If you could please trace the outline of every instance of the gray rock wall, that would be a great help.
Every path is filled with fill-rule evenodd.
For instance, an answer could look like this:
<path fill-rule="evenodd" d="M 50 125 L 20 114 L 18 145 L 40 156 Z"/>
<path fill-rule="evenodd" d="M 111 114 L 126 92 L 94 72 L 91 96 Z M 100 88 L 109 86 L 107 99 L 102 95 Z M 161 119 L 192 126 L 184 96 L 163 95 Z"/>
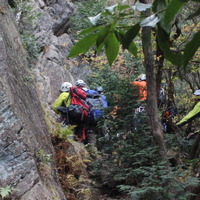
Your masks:
<path fill-rule="evenodd" d="M 6 0 L 1 0 L 0 3 L 0 82 L 0 163 L 0 187 L 10 186 L 18 190 L 12 191 L 11 199 L 27 200 L 58 199 L 64 200 L 65 197 L 60 187 L 60 184 L 57 177 L 57 172 L 53 162 L 43 163 L 38 160 L 37 152 L 41 149 L 47 155 L 53 156 L 54 152 L 49 133 L 44 119 L 44 115 L 38 96 L 36 88 L 34 84 L 34 78 L 27 69 L 27 55 L 23 48 L 18 32 Z"/>
<path fill-rule="evenodd" d="M 40 13 L 40 16 L 32 29 L 36 39 L 39 44 L 41 51 L 37 62 L 34 67 L 33 71 L 36 79 L 36 83 L 39 96 L 42 103 L 48 106 L 52 104 L 57 97 L 59 93 L 59 89 L 63 81 L 67 81 L 73 84 L 78 78 L 85 79 L 84 73 L 88 67 L 81 66 L 79 61 L 74 62 L 66 58 L 70 50 L 73 45 L 71 40 L 67 32 L 69 25 L 69 20 L 73 13 L 74 9 L 73 4 L 69 1 L 63 0 L 51 1 L 47 1 L 43 2 L 42 0 L 39 1 L 33 0 L 32 5 L 37 12 Z M 80 70 L 73 70 L 77 68 Z"/>
<path fill-rule="evenodd" d="M 20 19 L 20 12 L 17 21 L 10 8 L 8 4 L 7 0 L 1 0 L 0 3 L 0 187 L 12 186 L 15 190 L 11 194 L 11 199 L 24 200 L 29 200 L 58 199 L 62 200 L 66 199 L 61 188 L 55 164 L 52 160 L 44 164 L 38 154 L 41 149 L 44 154 L 53 158 L 54 154 L 54 149 L 51 142 L 49 130 L 45 121 L 49 114 L 54 115 L 51 109 L 51 105 L 58 96 L 60 86 L 63 81 L 68 81 L 74 84 L 76 79 L 80 78 L 85 80 L 90 69 L 87 65 L 80 65 L 79 60 L 67 60 L 66 57 L 73 45 L 67 32 L 69 25 L 69 20 L 74 10 L 73 5 L 70 1 L 64 0 L 30 0 L 32 8 L 41 14 L 34 25 Z M 19 30 L 28 30 L 33 33 L 39 45 L 40 50 L 38 60 L 32 64 L 32 69 L 27 69 L 30 65 L 27 53 L 23 48 L 19 33 Z"/>
<path fill-rule="evenodd" d="M 74 11 L 74 5 L 70 1 L 66 0 L 31 0 L 31 6 L 35 12 L 40 13 L 36 21 L 33 25 L 30 25 L 30 22 L 24 21 L 23 16 L 18 18 L 18 25 L 21 30 L 29 30 L 35 37 L 39 45 L 40 49 L 39 57 L 36 63 L 34 63 L 32 71 L 35 77 L 36 85 L 39 97 L 42 104 L 50 110 L 50 106 L 55 100 L 59 94 L 59 90 L 62 82 L 66 81 L 71 82 L 74 86 L 76 79 L 81 79 L 86 80 L 89 73 L 90 73 L 90 67 L 86 64 L 82 64 L 80 58 L 67 59 L 67 54 L 68 56 L 70 50 L 73 45 L 69 35 L 68 36 L 69 21 Z"/>

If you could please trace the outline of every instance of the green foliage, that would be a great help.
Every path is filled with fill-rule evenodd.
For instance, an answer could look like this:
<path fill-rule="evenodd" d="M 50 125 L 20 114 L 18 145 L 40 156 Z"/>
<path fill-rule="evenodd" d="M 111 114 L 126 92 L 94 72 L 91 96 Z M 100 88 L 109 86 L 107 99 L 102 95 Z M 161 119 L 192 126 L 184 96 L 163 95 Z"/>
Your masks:
<path fill-rule="evenodd" d="M 134 37 L 136 36 L 139 31 L 138 26 L 137 26 L 129 31 L 127 35 L 132 36 L 131 40 L 129 44 L 125 44 L 128 42 L 124 39 L 124 33 L 121 31 L 117 31 L 116 27 L 117 25 L 117 21 L 121 22 L 121 18 L 120 20 L 116 20 L 117 15 L 125 10 L 130 8 L 130 6 L 119 5 L 115 10 L 116 10 L 116 12 L 110 13 L 110 11 L 106 11 L 101 14 L 106 17 L 108 21 L 106 23 L 110 22 L 109 25 L 104 28 L 100 25 L 100 28 L 94 28 L 93 30 L 89 29 L 90 33 L 90 35 L 85 37 L 84 39 L 84 43 L 88 43 L 86 48 L 82 45 L 81 44 L 83 43 L 83 39 L 78 42 L 72 49 L 68 57 L 73 57 L 77 56 L 81 53 L 86 52 L 84 51 L 90 47 L 95 45 L 95 43 L 90 41 L 90 37 L 95 35 L 96 36 L 96 43 L 97 49 L 98 51 L 102 50 L 102 47 L 105 47 L 105 50 L 108 61 L 111 66 L 113 62 L 116 58 L 118 54 L 119 50 L 119 46 L 120 42 L 124 42 L 124 44 L 128 46 L 127 47 L 128 50 L 136 55 L 136 51 L 137 49 L 134 44 L 135 43 L 131 43 L 133 38 L 132 35 L 133 30 L 135 32 Z M 91 30 L 92 32 L 96 31 L 96 33 L 95 34 L 91 34 Z M 126 25 L 123 25 L 124 28 L 127 27 Z M 88 32 L 88 28 L 87 30 L 83 32 Z"/>
<path fill-rule="evenodd" d="M 186 67 L 190 60 L 194 55 L 200 46 L 200 32 L 198 32 L 194 35 L 193 39 L 189 42 L 187 44 L 185 47 L 184 52 L 184 67 Z"/>
<path fill-rule="evenodd" d="M 5 187 L 1 187 L 0 190 L 0 195 L 2 198 L 3 199 L 6 197 L 8 197 L 12 191 L 17 190 L 12 187 L 8 186 Z"/>
<path fill-rule="evenodd" d="M 166 33 L 163 29 L 159 28 L 158 29 L 158 40 L 160 47 L 164 53 L 166 58 L 167 59 L 172 63 L 178 66 L 181 66 L 182 65 L 183 55 L 180 53 L 179 52 L 175 53 L 170 50 L 170 45 L 169 34 Z"/>
<path fill-rule="evenodd" d="M 52 161 L 51 156 L 51 154 L 47 154 L 43 152 L 45 151 L 43 149 L 39 149 L 37 153 L 37 156 L 40 162 L 44 163 L 42 164 L 47 164 L 51 162 Z"/>
<path fill-rule="evenodd" d="M 74 15 L 70 18 L 70 22 L 72 34 L 72 38 L 74 37 L 76 40 L 77 36 L 77 31 L 79 31 L 88 27 L 91 27 L 91 23 L 89 22 L 88 17 L 96 15 L 96 13 L 100 13 L 104 6 L 104 0 L 86 0 L 88 1 L 84 1 L 76 2 L 74 3 L 76 7 L 76 12 L 74 12 Z M 79 39 L 81 38 L 79 37 L 78 37 Z"/>
<path fill-rule="evenodd" d="M 148 178 L 144 181 L 143 182 L 141 190 L 143 191 L 145 187 L 146 191 L 146 195 L 153 194 L 151 195 L 155 197 L 151 200 L 166 199 L 166 200 L 175 199 L 179 199 L 186 200 L 193 195 L 187 190 L 188 185 L 189 186 L 196 186 L 199 184 L 199 180 L 197 178 L 193 177 L 187 176 L 187 170 L 178 169 L 174 169 L 174 170 L 170 172 L 163 167 L 165 166 L 159 165 L 161 166 L 156 165 L 158 166 L 152 166 L 150 171 L 145 169 L 146 174 Z M 136 191 L 133 191 L 133 195 L 134 193 Z"/>
<path fill-rule="evenodd" d="M 90 35 L 80 40 L 79 41 L 73 49 L 72 47 L 71 53 L 70 51 L 69 57 L 73 57 L 77 55 L 77 54 L 86 53 L 89 49 L 89 48 L 95 44 L 96 39 L 98 35 L 97 34 L 93 34 L 91 35 Z"/>
<path fill-rule="evenodd" d="M 74 129 L 77 125 L 64 126 L 64 128 L 61 124 L 57 123 L 57 125 L 53 133 L 53 135 L 63 139 L 65 139 L 69 140 L 73 138 Z"/>
<path fill-rule="evenodd" d="M 184 0 L 171 0 L 169 3 L 165 12 L 164 21 L 167 24 L 173 23 L 171 22 L 173 21 L 175 17 L 186 3 Z"/>
<path fill-rule="evenodd" d="M 95 168 L 96 178 L 102 181 L 102 185 L 107 187 L 111 191 L 120 191 L 130 195 L 130 199 L 152 199 L 150 200 L 164 199 L 168 200 L 173 199 L 188 199 L 192 194 L 187 190 L 191 186 L 196 186 L 199 182 L 193 175 L 193 167 L 197 161 L 187 162 L 187 155 L 192 144 L 191 141 L 181 138 L 181 136 L 169 137 L 167 135 L 165 139 L 168 147 L 168 158 L 171 166 L 166 168 L 166 163 L 163 163 L 158 151 L 154 143 L 148 124 L 148 118 L 144 115 L 134 116 L 134 108 L 138 107 L 137 101 L 133 99 L 132 95 L 135 91 L 130 88 L 130 81 L 136 76 L 138 64 L 137 59 L 130 60 L 135 64 L 136 71 L 132 72 L 133 77 L 124 75 L 121 69 L 127 70 L 125 63 L 117 61 L 118 49 L 118 45 L 121 44 L 123 48 L 128 49 L 135 57 L 137 48 L 130 50 L 131 45 L 134 47 L 137 37 L 140 36 L 140 24 L 141 20 L 137 18 L 134 20 L 127 20 L 130 17 L 136 17 L 136 12 L 132 11 L 129 6 L 119 4 L 116 6 L 108 9 L 101 14 L 102 19 L 106 19 L 106 23 L 102 27 L 102 22 L 82 31 L 81 36 L 85 34 L 85 38 L 92 35 L 97 35 L 96 42 L 93 43 L 98 53 L 110 47 L 106 54 L 110 66 L 116 60 L 115 64 L 110 70 L 105 62 L 99 60 L 99 65 L 95 65 L 92 61 L 90 64 L 95 70 L 89 81 L 92 87 L 101 84 L 104 88 L 105 92 L 110 104 L 110 109 L 106 120 L 107 134 L 104 138 L 99 138 L 97 144 L 99 149 L 103 154 L 102 162 L 92 163 Z M 155 0 L 153 7 L 154 13 L 158 14 L 161 19 L 158 25 L 154 28 L 155 34 L 158 38 L 158 43 L 159 47 L 164 53 L 165 58 L 175 65 L 180 66 L 187 65 L 194 55 L 198 48 L 199 43 L 194 44 L 194 41 L 199 39 L 199 30 L 196 31 L 195 40 L 190 37 L 183 41 L 181 45 L 176 45 L 176 40 L 174 44 L 172 39 L 174 32 L 172 25 L 177 15 L 184 9 L 185 1 L 177 0 L 168 1 L 162 0 Z M 72 50 L 75 57 L 82 51 L 75 46 Z M 176 74 L 176 70 L 170 68 L 166 77 L 170 76 L 170 72 Z M 112 34 L 112 40 L 107 40 L 108 35 Z M 130 23 L 123 23 L 124 18 Z M 81 48 L 79 41 L 76 45 Z M 188 13 L 183 17 L 187 19 Z M 88 50 L 93 45 L 88 45 Z M 102 173 L 107 175 L 102 178 Z M 156 38 L 152 37 L 152 40 Z M 184 162 L 184 165 L 180 164 Z"/>
<path fill-rule="evenodd" d="M 172 173 L 162 174 L 166 171 L 159 168 L 150 168 L 154 170 L 145 174 L 148 175 L 146 176 L 150 175 L 150 177 L 147 181 L 149 182 L 146 185 L 144 184 L 139 187 L 128 186 L 124 185 L 120 186 L 120 189 L 129 193 L 131 198 L 131 199 L 138 200 L 144 199 L 151 200 L 158 200 L 162 199 L 169 200 L 173 199 L 180 200 L 187 200 L 189 196 L 190 197 L 195 195 L 191 193 L 186 191 L 187 185 L 190 185 L 191 182 L 193 186 L 197 186 L 199 182 L 197 178 L 191 178 L 191 179 L 184 182 L 182 182 L 174 180 L 175 175 L 176 176 L 181 176 L 181 174 Z M 163 181 L 166 182 L 170 181 L 174 181 L 173 186 L 165 187 L 162 185 Z M 172 189 L 177 192 L 171 192 L 169 191 Z M 156 175 L 156 177 L 153 176 Z M 154 172 L 157 171 L 156 173 Z"/>
<path fill-rule="evenodd" d="M 39 53 L 39 49 L 38 44 L 35 38 L 32 34 L 22 34 L 21 36 L 24 47 L 27 51 L 29 56 L 30 56 L 31 59 L 36 60 L 38 57 Z"/>
<path fill-rule="evenodd" d="M 113 62 L 116 58 L 118 54 L 119 50 L 119 43 L 116 37 L 115 33 L 110 31 L 107 35 L 107 37 L 105 39 L 105 49 L 106 55 L 108 59 L 109 64 L 112 65 Z"/>
<path fill-rule="evenodd" d="M 114 67 L 111 71 L 108 65 L 103 66 L 100 61 L 100 66 L 93 66 L 96 68 L 93 68 L 93 72 L 88 81 L 91 86 L 91 88 L 95 88 L 96 86 L 100 85 L 104 88 L 104 92 L 108 99 L 110 106 L 123 106 L 123 104 L 128 105 L 134 103 L 134 101 L 132 101 L 132 96 L 133 90 L 130 85 L 131 80 L 132 82 L 132 77 L 123 77 L 123 74 L 119 74 L 114 70 L 120 70 L 120 72 L 125 70 L 126 67 L 122 67 L 121 69 L 116 69 Z M 130 66 L 133 65 L 134 60 L 131 60 L 129 57 L 130 61 Z M 127 67 L 128 69 L 128 64 Z"/>
<path fill-rule="evenodd" d="M 94 26 L 95 35 L 97 35 L 96 40 L 96 46 L 92 40 L 93 46 L 90 41 L 90 37 L 91 33 L 85 37 L 84 43 L 91 43 L 87 47 L 95 46 L 97 51 L 103 50 L 103 47 L 105 47 L 106 56 L 111 67 L 113 62 L 117 57 L 118 53 L 119 45 L 128 50 L 133 54 L 136 55 L 136 50 L 135 45 L 133 41 L 139 34 L 140 26 L 142 26 L 139 16 L 137 20 L 129 20 L 128 23 L 124 21 L 131 17 L 135 17 L 136 13 L 132 10 L 130 6 L 119 3 L 112 6 L 106 8 L 106 11 L 100 13 L 94 17 L 90 18 L 91 22 Z M 196 45 L 191 45 L 195 42 L 192 39 L 189 43 L 185 43 L 184 50 L 184 55 L 178 48 L 175 52 L 171 47 L 171 34 L 173 30 L 172 22 L 174 22 L 175 18 L 184 7 L 187 3 L 182 0 L 173 0 L 168 3 L 165 1 L 160 1 L 156 0 L 153 5 L 153 11 L 160 17 L 160 21 L 158 25 L 158 29 L 157 33 L 159 46 L 164 53 L 165 58 L 175 65 L 180 66 L 187 66 L 189 62 L 192 58 L 199 47 L 199 43 L 196 43 Z M 70 50 L 74 53 L 70 53 L 68 57 L 78 56 L 81 53 L 86 51 L 84 50 L 80 50 L 81 47 L 79 42 Z M 144 19 L 147 21 L 145 26 L 155 26 L 154 21 L 156 16 Z M 99 18 L 104 20 L 105 26 L 110 28 L 103 29 L 102 24 L 97 22 Z M 199 40 L 199 30 L 195 36 L 195 40 Z"/>
<path fill-rule="evenodd" d="M 141 25 L 137 24 L 135 25 L 129 29 L 125 35 L 123 40 L 122 43 L 124 48 L 128 49 L 130 44 L 131 44 L 132 40 L 137 36 L 140 30 L 140 26 Z"/>
<path fill-rule="evenodd" d="M 142 124 L 142 128 L 135 132 L 128 132 L 128 134 L 122 131 L 118 137 L 113 136 L 110 140 L 110 143 L 106 140 L 107 149 L 103 148 L 105 152 L 111 156 L 107 159 L 103 160 L 103 167 L 101 164 L 94 166 L 104 168 L 103 170 L 107 175 L 107 179 L 103 178 L 103 183 L 113 189 L 120 191 L 125 194 L 130 194 L 130 199 L 139 200 L 145 199 L 154 200 L 167 199 L 165 200 L 178 199 L 186 200 L 193 194 L 186 190 L 190 187 L 198 186 L 199 182 L 198 178 L 192 176 L 191 166 L 198 161 L 194 161 L 183 165 L 176 165 L 170 169 L 166 168 L 166 164 L 162 162 L 157 149 L 154 145 L 153 139 L 150 134 L 148 128 L 144 128 L 144 124 Z M 172 137 L 167 139 L 169 143 L 176 147 L 178 140 Z M 105 165 L 108 167 L 106 173 L 105 171 Z M 171 155 L 169 159 L 173 158 L 178 159 Z M 96 170 L 97 174 L 102 174 L 99 172 Z M 173 148 L 169 146 L 169 149 Z"/>
<path fill-rule="evenodd" d="M 135 59 L 131 59 L 126 52 L 122 52 L 122 61 L 125 57 L 127 64 L 123 65 L 121 60 L 117 61 L 115 66 L 111 68 L 103 62 L 105 57 L 98 57 L 91 62 L 91 66 L 93 73 L 89 80 L 89 84 L 93 89 L 98 85 L 102 85 L 110 104 L 105 125 L 107 133 L 104 137 L 98 137 L 97 146 L 102 155 L 102 159 L 89 164 L 93 170 L 92 173 L 95 179 L 102 184 L 102 188 L 107 188 L 108 192 L 113 191 L 121 196 L 128 195 L 127 199 L 142 200 L 178 199 L 186 200 L 192 195 L 188 189 L 199 184 L 198 178 L 193 177 L 193 171 L 198 160 L 187 161 L 187 157 L 190 151 L 193 141 L 186 139 L 174 134 L 165 134 L 165 140 L 168 151 L 168 158 L 171 165 L 170 168 L 167 168 L 161 157 L 153 139 L 150 128 L 148 126 L 149 123 L 148 118 L 144 113 L 137 116 L 134 115 L 134 108 L 138 107 L 138 102 L 132 97 L 136 91 L 130 86 L 130 82 L 134 80 L 142 71 L 141 65 Z M 134 65 L 137 70 L 128 74 L 122 72 L 129 71 L 129 64 L 130 68 Z M 111 113 L 116 106 L 116 114 Z M 182 102 L 183 106 L 186 103 Z"/>
<path fill-rule="evenodd" d="M 104 28 L 99 32 L 96 43 L 98 52 L 100 52 L 101 51 L 103 46 L 101 45 L 103 41 L 104 41 L 108 34 L 108 30 L 110 29 L 110 26 L 105 26 L 105 28 Z"/>

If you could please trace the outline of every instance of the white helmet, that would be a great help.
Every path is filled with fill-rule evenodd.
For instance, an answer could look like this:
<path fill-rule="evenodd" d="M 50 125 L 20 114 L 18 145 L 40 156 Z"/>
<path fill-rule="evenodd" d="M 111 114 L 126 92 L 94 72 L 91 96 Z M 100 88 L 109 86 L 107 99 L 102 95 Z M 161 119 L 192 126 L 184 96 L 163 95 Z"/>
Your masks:
<path fill-rule="evenodd" d="M 76 85 L 77 86 L 81 86 L 85 87 L 86 84 L 85 83 L 83 80 L 77 80 Z"/>
<path fill-rule="evenodd" d="M 103 91 L 103 90 L 102 86 L 99 86 L 96 88 L 95 89 L 98 93 L 102 93 Z"/>
<path fill-rule="evenodd" d="M 200 88 L 198 91 L 197 89 L 194 93 L 194 95 L 199 96 L 200 96 Z"/>
<path fill-rule="evenodd" d="M 140 74 L 138 78 L 138 79 L 145 80 L 146 80 L 146 74 Z"/>
<path fill-rule="evenodd" d="M 72 88 L 72 84 L 68 82 L 63 82 L 61 86 L 60 91 L 65 92 L 69 91 L 70 89 L 71 86 Z"/>

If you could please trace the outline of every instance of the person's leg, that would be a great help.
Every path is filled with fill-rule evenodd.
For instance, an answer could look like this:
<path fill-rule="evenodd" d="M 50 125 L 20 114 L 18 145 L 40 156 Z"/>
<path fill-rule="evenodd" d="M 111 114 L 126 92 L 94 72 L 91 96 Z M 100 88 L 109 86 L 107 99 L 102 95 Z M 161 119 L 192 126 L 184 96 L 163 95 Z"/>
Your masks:
<path fill-rule="evenodd" d="M 91 158 L 96 159 L 98 156 L 98 151 L 96 145 L 96 133 L 95 128 L 91 129 L 92 128 L 88 129 L 87 128 L 86 135 L 86 140 L 85 144 L 86 148 L 88 151 L 91 157 Z"/>
<path fill-rule="evenodd" d="M 77 141 L 81 138 L 83 129 L 83 126 L 79 124 L 78 126 L 77 124 L 77 128 L 76 126 L 74 131 L 75 141 Z"/>
<path fill-rule="evenodd" d="M 96 134 L 94 130 L 92 129 L 87 129 L 86 132 L 86 144 L 91 144 L 95 145 L 96 143 Z"/>

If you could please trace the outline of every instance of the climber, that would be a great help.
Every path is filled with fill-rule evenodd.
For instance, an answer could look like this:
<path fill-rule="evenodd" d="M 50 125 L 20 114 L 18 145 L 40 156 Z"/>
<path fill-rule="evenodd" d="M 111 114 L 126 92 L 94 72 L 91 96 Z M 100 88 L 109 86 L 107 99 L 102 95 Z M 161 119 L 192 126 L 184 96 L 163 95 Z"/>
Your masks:
<path fill-rule="evenodd" d="M 136 80 L 130 83 L 133 85 L 137 86 L 139 91 L 138 92 L 137 98 L 138 97 L 140 101 L 145 101 L 147 98 L 147 85 L 146 78 L 146 74 L 140 74 Z"/>
<path fill-rule="evenodd" d="M 135 109 L 135 113 L 139 113 L 145 111 L 145 104 L 144 104 L 147 98 L 147 89 L 146 74 L 140 74 L 136 80 L 130 83 L 134 86 L 137 86 L 137 90 L 138 90 L 136 97 L 139 98 L 139 104 L 140 104 L 138 108 Z"/>
<path fill-rule="evenodd" d="M 76 139 L 82 142 L 85 140 L 86 136 L 86 127 L 85 129 L 88 119 L 90 106 L 85 102 L 87 95 L 85 91 L 83 89 L 86 85 L 84 81 L 79 79 L 79 80 L 76 81 L 76 87 L 72 87 L 70 88 L 71 100 L 71 104 L 69 107 L 69 112 L 72 112 L 73 115 L 73 110 L 70 111 L 70 107 L 73 108 L 74 108 L 74 114 L 78 113 L 76 112 L 78 111 L 81 117 L 78 118 L 78 114 L 77 117 L 75 115 L 75 123 L 77 126 L 75 129 L 74 135 L 76 136 Z"/>
<path fill-rule="evenodd" d="M 194 99 L 196 102 L 196 104 L 192 110 L 181 120 L 176 124 L 179 128 L 180 127 L 192 121 L 198 117 L 200 117 L 200 88 L 198 91 L 197 89 L 194 93 L 195 97 Z"/>
<path fill-rule="evenodd" d="M 146 115 L 146 107 L 147 93 L 147 89 L 146 74 L 140 74 L 136 80 L 130 83 L 136 87 L 136 95 L 133 96 L 136 97 L 137 97 L 138 103 L 138 104 L 134 109 L 134 118 L 133 122 L 134 122 L 131 126 L 133 130 L 137 130 L 141 125 L 143 123 L 140 118 L 142 117 L 140 116 Z"/>
<path fill-rule="evenodd" d="M 99 86 L 95 88 L 95 92 L 96 90 L 98 92 L 100 96 L 103 101 L 103 107 L 106 108 L 108 107 L 108 102 L 106 97 L 103 93 L 103 87 L 101 86 Z"/>
<path fill-rule="evenodd" d="M 105 95 L 102 94 L 103 90 L 104 89 L 100 86 L 93 90 L 85 88 L 87 95 L 86 102 L 87 100 L 88 105 L 90 105 L 90 110 L 89 119 L 87 124 L 86 139 L 85 143 L 91 143 L 95 144 L 96 142 L 96 135 L 103 136 L 105 135 L 104 118 L 105 120 L 104 113 L 104 109 L 108 107 L 108 103 L 106 100 L 106 99 Z"/>
<path fill-rule="evenodd" d="M 72 88 L 72 84 L 68 82 L 63 82 L 60 88 L 60 92 L 61 92 L 57 99 L 55 101 L 52 106 L 52 108 L 54 111 L 55 112 L 58 114 L 59 113 L 57 109 L 59 109 L 57 108 L 61 106 L 68 107 L 70 105 L 71 101 L 70 92 L 69 94 L 70 88 L 71 86 Z"/>
<path fill-rule="evenodd" d="M 76 87 L 72 87 L 70 91 L 76 93 L 80 99 L 81 98 L 83 100 L 85 100 L 87 95 L 85 91 L 83 89 L 86 85 L 84 81 L 79 79 L 79 80 L 76 81 Z M 72 101 L 72 104 L 76 103 Z"/>

